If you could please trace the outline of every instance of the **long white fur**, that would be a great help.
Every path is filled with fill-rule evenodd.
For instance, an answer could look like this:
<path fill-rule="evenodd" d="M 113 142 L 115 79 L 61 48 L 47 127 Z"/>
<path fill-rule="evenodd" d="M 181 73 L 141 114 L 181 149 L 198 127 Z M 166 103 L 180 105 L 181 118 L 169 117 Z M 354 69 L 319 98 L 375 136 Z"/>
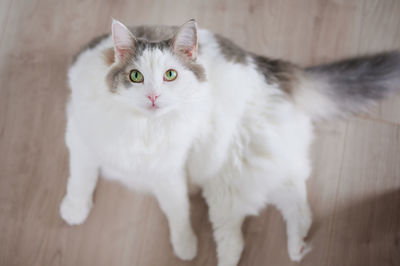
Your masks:
<path fill-rule="evenodd" d="M 182 259 L 189 260 L 196 256 L 197 241 L 190 224 L 187 182 L 187 174 L 191 182 L 201 187 L 209 208 L 217 248 L 218 266 L 236 266 L 243 248 L 241 226 L 245 216 L 257 214 L 268 203 L 274 204 L 282 213 L 287 223 L 288 248 L 290 259 L 298 261 L 310 250 L 303 241 L 311 224 L 311 213 L 307 202 L 305 183 L 310 173 L 309 147 L 313 136 L 311 119 L 292 103 L 276 85 L 268 85 L 250 58 L 247 65 L 235 64 L 227 61 L 221 52 L 213 34 L 205 30 L 198 30 L 198 41 L 202 49 L 196 60 L 206 68 L 207 82 L 199 82 L 191 71 L 187 70 L 172 54 L 155 50 L 145 52 L 136 67 L 144 74 L 145 84 L 135 84 L 118 95 L 111 94 L 105 82 L 105 77 L 110 68 L 102 58 L 104 49 L 113 47 L 112 37 L 107 38 L 94 48 L 84 52 L 70 69 L 69 78 L 71 97 L 68 107 L 67 145 L 70 151 L 70 176 L 68 180 L 67 193 L 61 205 L 61 217 L 70 224 L 80 224 L 87 218 L 92 204 L 92 196 L 99 170 L 104 178 L 116 180 L 133 189 L 154 194 L 168 219 L 172 246 L 176 255 Z M 149 101 L 145 94 L 155 90 L 159 95 L 160 112 L 148 111 Z M 169 83 L 163 82 L 161 78 L 166 69 L 175 68 L 179 75 L 177 80 Z"/>

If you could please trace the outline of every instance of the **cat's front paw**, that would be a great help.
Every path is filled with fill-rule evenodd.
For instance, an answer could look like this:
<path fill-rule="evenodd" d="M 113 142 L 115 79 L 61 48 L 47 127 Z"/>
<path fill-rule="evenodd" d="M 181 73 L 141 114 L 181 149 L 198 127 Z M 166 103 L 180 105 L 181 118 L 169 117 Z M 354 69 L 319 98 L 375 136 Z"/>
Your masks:
<path fill-rule="evenodd" d="M 186 232 L 181 232 L 178 236 L 174 237 L 172 237 L 171 241 L 173 246 L 174 252 L 176 256 L 183 260 L 192 260 L 197 254 L 197 238 L 191 229 Z"/>
<path fill-rule="evenodd" d="M 301 261 L 304 256 L 311 251 L 312 247 L 303 241 L 298 241 L 295 243 L 289 243 L 289 256 L 292 261 L 296 261 L 297 262 Z"/>
<path fill-rule="evenodd" d="M 91 209 L 92 205 L 92 201 L 90 200 L 85 200 L 77 199 L 70 197 L 66 196 L 65 196 L 60 206 L 60 214 L 63 219 L 64 220 L 70 225 L 78 225 L 83 223 L 86 219 Z"/>

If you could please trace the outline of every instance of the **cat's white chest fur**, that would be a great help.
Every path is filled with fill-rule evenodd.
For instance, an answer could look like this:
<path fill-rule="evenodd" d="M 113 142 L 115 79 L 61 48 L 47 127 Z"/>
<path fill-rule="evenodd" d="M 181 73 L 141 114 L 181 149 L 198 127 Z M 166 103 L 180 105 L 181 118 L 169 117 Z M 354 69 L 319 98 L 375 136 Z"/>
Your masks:
<path fill-rule="evenodd" d="M 77 115 L 70 113 L 72 123 L 79 127 L 80 137 L 84 140 L 85 144 L 89 146 L 100 165 L 101 175 L 107 179 L 118 180 L 129 187 L 145 191 L 150 191 L 159 178 L 162 178 L 169 174 L 174 174 L 172 170 L 183 166 L 184 156 L 189 145 L 189 139 L 184 128 L 178 123 L 173 127 L 166 125 L 162 121 L 155 119 L 151 120 L 145 119 L 140 119 L 129 114 L 122 114 L 109 109 L 107 113 L 93 105 L 92 108 L 82 111 Z M 171 134 L 172 129 L 176 134 Z"/>

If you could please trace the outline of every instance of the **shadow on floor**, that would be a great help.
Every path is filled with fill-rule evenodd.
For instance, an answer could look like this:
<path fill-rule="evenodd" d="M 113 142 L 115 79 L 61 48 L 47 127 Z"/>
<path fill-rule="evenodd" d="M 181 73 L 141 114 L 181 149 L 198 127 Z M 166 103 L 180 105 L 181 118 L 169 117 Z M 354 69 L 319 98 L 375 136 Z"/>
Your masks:
<path fill-rule="evenodd" d="M 299 265 L 318 266 L 385 266 L 400 265 L 400 190 L 395 190 L 383 194 L 369 197 L 363 200 L 357 201 L 342 207 L 338 204 L 336 211 L 319 217 L 317 212 L 308 239 L 314 249 L 303 260 Z M 282 266 L 299 264 L 290 261 L 287 252 L 285 224 L 279 212 L 274 208 L 269 207 L 257 217 L 250 217 L 246 222 L 243 228 L 246 242 L 246 247 L 241 260 L 240 266 L 277 265 Z"/>

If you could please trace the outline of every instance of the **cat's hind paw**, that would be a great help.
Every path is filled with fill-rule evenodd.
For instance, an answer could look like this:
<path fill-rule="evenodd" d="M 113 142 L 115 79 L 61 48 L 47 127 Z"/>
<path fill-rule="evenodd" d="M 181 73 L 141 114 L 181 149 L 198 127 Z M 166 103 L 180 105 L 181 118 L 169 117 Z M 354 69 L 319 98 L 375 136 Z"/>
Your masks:
<path fill-rule="evenodd" d="M 60 206 L 60 214 L 64 221 L 65 221 L 70 225 L 78 225 L 83 223 L 86 219 L 91 209 L 92 205 L 92 201 L 90 200 L 79 200 L 66 196 L 65 196 Z"/>

